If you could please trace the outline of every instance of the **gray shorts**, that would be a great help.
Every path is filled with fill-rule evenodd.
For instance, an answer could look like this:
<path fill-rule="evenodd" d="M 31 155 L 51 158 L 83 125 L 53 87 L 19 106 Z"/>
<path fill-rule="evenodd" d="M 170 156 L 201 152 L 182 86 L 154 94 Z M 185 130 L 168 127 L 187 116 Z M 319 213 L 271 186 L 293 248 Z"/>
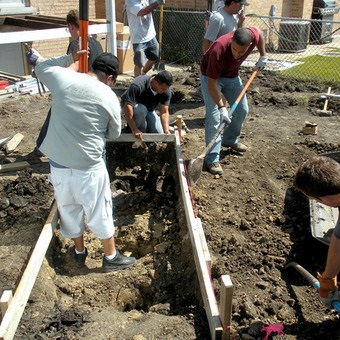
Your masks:
<path fill-rule="evenodd" d="M 140 67 L 145 65 L 147 60 L 147 59 L 153 61 L 158 61 L 159 57 L 159 44 L 156 38 L 156 37 L 151 40 L 145 43 L 133 44 L 134 56 L 134 64 Z"/>

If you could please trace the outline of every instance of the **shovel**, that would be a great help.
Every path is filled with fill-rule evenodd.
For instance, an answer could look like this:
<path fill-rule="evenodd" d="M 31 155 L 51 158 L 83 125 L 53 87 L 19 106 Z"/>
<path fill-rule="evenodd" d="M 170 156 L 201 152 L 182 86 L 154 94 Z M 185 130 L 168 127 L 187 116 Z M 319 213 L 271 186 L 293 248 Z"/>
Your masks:
<path fill-rule="evenodd" d="M 226 126 L 227 122 L 224 120 L 220 125 L 214 137 L 211 141 L 206 147 L 203 153 L 194 159 L 190 160 L 188 166 L 187 170 L 189 183 L 192 185 L 195 185 L 199 179 L 201 174 L 204 162 L 205 157 L 211 149 L 215 143 L 217 139 L 222 132 Z M 259 69 L 253 70 L 253 72 L 235 102 L 231 107 L 229 113 L 229 117 L 232 118 L 232 115 L 248 88 L 252 81 L 255 77 L 259 71 Z"/>
<path fill-rule="evenodd" d="M 286 268 L 292 267 L 293 268 L 297 270 L 315 289 L 319 290 L 320 286 L 320 284 L 318 280 L 302 266 L 295 262 L 291 262 L 287 264 Z M 331 303 L 332 308 L 333 308 L 339 312 L 340 312 L 340 301 L 336 300 L 332 300 Z"/>
<path fill-rule="evenodd" d="M 154 70 L 159 71 L 165 70 L 165 66 L 163 62 L 161 61 L 162 53 L 162 44 L 163 26 L 163 9 L 164 5 L 161 5 L 160 8 L 159 28 L 159 59 L 157 63 L 154 68 Z"/>

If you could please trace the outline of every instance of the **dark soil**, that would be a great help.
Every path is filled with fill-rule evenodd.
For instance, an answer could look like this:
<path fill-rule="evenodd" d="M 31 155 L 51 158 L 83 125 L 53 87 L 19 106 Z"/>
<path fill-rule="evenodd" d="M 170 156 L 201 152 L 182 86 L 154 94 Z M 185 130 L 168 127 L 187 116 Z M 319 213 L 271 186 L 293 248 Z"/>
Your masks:
<path fill-rule="evenodd" d="M 309 201 L 291 187 L 294 173 L 301 162 L 316 154 L 340 150 L 339 136 L 340 100 L 329 100 L 328 109 L 334 111 L 332 116 L 319 116 L 316 110 L 324 108 L 320 94 L 327 91 L 328 85 L 282 78 L 272 72 L 265 72 L 256 78 L 248 91 L 250 110 L 240 140 L 250 148 L 243 156 L 223 147 L 220 161 L 225 172 L 222 176 L 214 176 L 204 171 L 199 181 L 192 189 L 195 210 L 202 222 L 212 260 L 211 278 L 219 301 L 221 275 L 230 275 L 234 288 L 232 319 L 232 338 L 237 339 L 262 339 L 262 326 L 283 323 L 284 339 L 340 339 L 340 323 L 338 313 L 324 308 L 317 293 L 299 273 L 285 266 L 292 261 L 299 263 L 314 275 L 324 267 L 328 247 L 311 237 L 310 228 Z M 75 269 L 66 252 L 70 242 L 56 231 L 16 333 L 15 339 L 209 339 L 210 335 L 195 268 L 190 239 L 183 213 L 173 144 L 157 143 L 155 150 L 136 143 L 108 143 L 107 151 L 113 196 L 117 246 L 138 259 L 135 267 L 106 275 L 101 272 L 102 249 L 99 241 L 90 232 L 86 232 L 86 242 L 89 252 L 86 269 Z M 0 138 L 20 132 L 25 136 L 15 152 L 8 155 L 1 151 L 0 164 L 26 160 L 31 168 L 15 173 L 2 173 L 0 179 L 0 294 L 5 290 L 15 290 L 48 214 L 53 198 L 53 189 L 48 182 L 48 161 L 34 152 L 35 141 L 50 104 L 50 96 L 24 96 L 9 98 L 0 102 Z M 188 70 L 174 73 L 172 115 L 181 114 L 190 131 L 181 137 L 183 157 L 187 160 L 197 157 L 204 150 L 204 104 L 192 97 L 199 83 L 197 66 Z M 318 135 L 302 135 L 301 130 L 306 121 L 318 123 Z M 119 95 L 130 82 L 121 80 L 116 90 Z M 245 82 L 251 71 L 242 70 Z M 340 93 L 340 88 L 334 89 L 334 93 Z"/>

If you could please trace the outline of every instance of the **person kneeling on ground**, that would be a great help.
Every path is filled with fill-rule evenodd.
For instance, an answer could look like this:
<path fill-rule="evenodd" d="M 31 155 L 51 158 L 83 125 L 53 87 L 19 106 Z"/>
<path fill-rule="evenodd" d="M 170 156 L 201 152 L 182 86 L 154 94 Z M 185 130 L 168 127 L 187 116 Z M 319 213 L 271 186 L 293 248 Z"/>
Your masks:
<path fill-rule="evenodd" d="M 38 58 L 32 50 L 26 53 L 27 59 L 30 64 L 35 66 L 35 71 L 39 79 L 48 87 L 52 94 L 51 117 L 46 135 L 39 149 L 49 158 L 50 168 L 50 180 L 53 185 L 60 218 L 60 225 L 62 236 L 73 239 L 74 243 L 68 250 L 76 264 L 80 267 L 84 267 L 87 254 L 87 249 L 84 244 L 84 233 L 86 225 L 102 242 L 104 253 L 102 267 L 104 272 L 114 271 L 127 268 L 135 263 L 136 258 L 123 256 L 115 246 L 111 195 L 109 177 L 102 154 L 105 147 L 106 138 L 115 139 L 120 136 L 121 128 L 121 120 L 119 100 L 111 88 L 117 78 L 119 67 L 118 59 L 112 53 L 102 53 L 95 60 L 89 73 L 79 73 L 66 67 L 79 60 L 81 54 L 87 54 L 86 50 L 78 51 L 71 54 L 49 59 Z"/>
<path fill-rule="evenodd" d="M 134 136 L 141 139 L 143 133 L 161 133 L 170 134 L 169 127 L 169 106 L 171 98 L 171 92 L 170 87 L 173 82 L 172 74 L 165 70 L 151 76 L 143 75 L 136 77 L 121 97 L 123 109 L 126 121 Z M 160 103 L 160 118 L 157 114 L 155 110 Z"/>
<path fill-rule="evenodd" d="M 322 274 L 318 272 L 318 278 L 320 285 L 319 294 L 326 307 L 331 308 L 332 301 L 336 300 L 340 300 L 337 282 L 337 276 L 340 270 L 340 163 L 329 157 L 323 156 L 315 156 L 303 163 L 298 169 L 295 175 L 294 182 L 294 186 L 309 198 L 317 201 L 325 205 L 339 209 L 339 217 L 332 235 L 328 251 L 327 259 L 325 268 Z"/>

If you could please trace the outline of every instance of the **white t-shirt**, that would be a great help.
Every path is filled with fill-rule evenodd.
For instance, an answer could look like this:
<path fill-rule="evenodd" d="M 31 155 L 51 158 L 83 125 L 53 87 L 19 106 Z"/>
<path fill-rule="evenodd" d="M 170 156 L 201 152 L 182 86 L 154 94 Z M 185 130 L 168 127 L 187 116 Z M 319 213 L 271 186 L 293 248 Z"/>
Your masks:
<path fill-rule="evenodd" d="M 150 13 L 144 16 L 137 16 L 138 12 L 143 8 L 150 5 L 149 0 L 125 0 L 126 11 L 129 28 L 130 28 L 131 40 L 133 44 L 144 43 L 149 41 L 153 39 L 156 35 L 156 33 L 153 20 L 152 13 Z"/>
<path fill-rule="evenodd" d="M 233 15 L 228 13 L 222 8 L 217 11 L 218 12 L 213 12 L 210 17 L 208 27 L 204 36 L 204 38 L 212 42 L 221 36 L 237 29 L 238 19 L 237 15 Z"/>

